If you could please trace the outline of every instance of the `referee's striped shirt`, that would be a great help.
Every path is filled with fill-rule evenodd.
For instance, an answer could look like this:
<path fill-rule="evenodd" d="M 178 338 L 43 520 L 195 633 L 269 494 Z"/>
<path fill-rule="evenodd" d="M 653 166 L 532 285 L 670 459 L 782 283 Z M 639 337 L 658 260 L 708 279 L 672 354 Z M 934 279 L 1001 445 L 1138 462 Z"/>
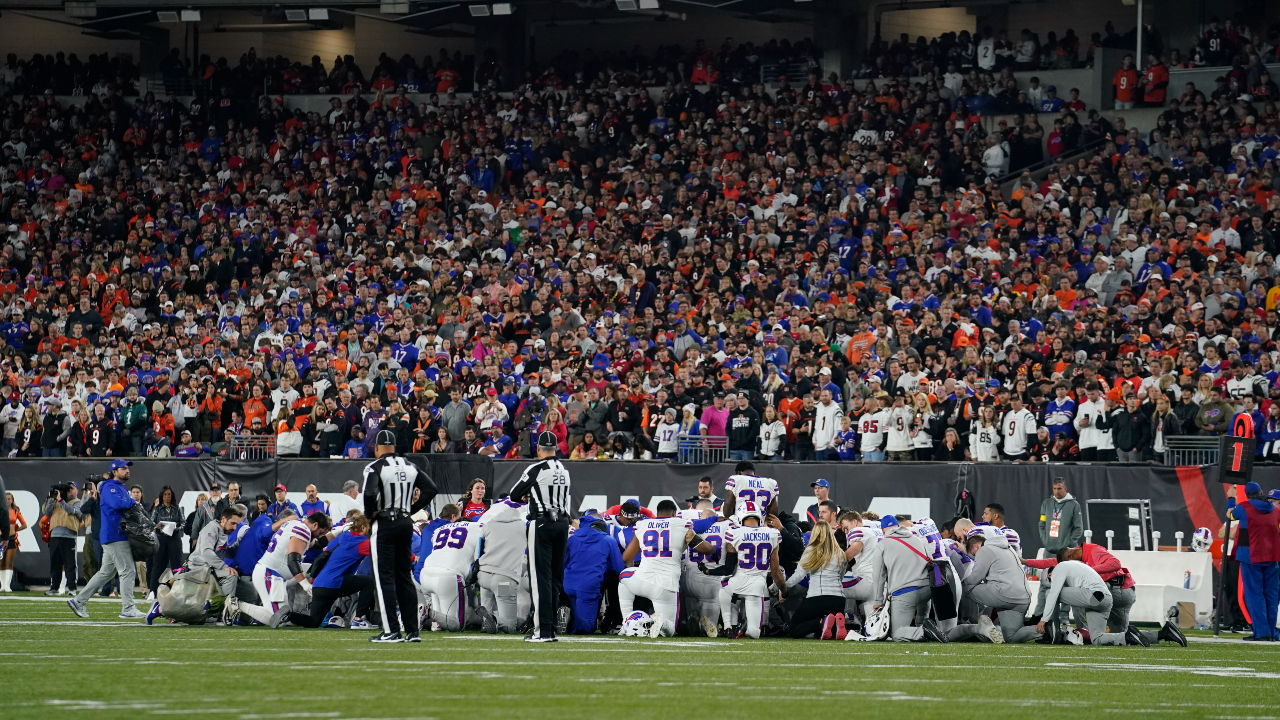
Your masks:
<path fill-rule="evenodd" d="M 364 471 L 364 485 L 363 489 L 366 512 L 371 519 L 377 512 L 387 510 L 398 510 L 406 514 L 410 512 L 415 486 L 420 470 L 404 458 L 396 455 L 387 455 L 367 465 Z"/>
<path fill-rule="evenodd" d="M 538 515 L 543 515 L 553 511 L 561 515 L 568 515 L 570 508 L 570 479 L 568 471 L 558 459 L 548 458 L 534 463 L 528 466 L 510 493 L 512 499 L 518 500 L 527 494 L 530 507 Z"/>

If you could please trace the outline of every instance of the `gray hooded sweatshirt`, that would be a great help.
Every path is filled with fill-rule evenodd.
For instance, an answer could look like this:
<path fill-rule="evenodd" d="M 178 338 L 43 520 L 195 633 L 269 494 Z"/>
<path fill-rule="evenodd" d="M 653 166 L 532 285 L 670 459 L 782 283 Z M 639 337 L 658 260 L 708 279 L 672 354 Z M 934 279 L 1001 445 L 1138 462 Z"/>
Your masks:
<path fill-rule="evenodd" d="M 983 545 L 977 552 L 962 581 L 963 588 L 966 592 L 977 585 L 984 583 L 1012 602 L 1030 602 L 1030 592 L 1021 568 L 1021 559 L 1003 535 L 996 534 L 986 538 Z"/>
<path fill-rule="evenodd" d="M 519 582 L 526 556 L 527 542 L 526 523 L 527 509 L 525 505 L 514 506 L 503 500 L 494 503 L 480 518 L 483 549 L 479 562 L 479 571 L 508 577 Z"/>
<path fill-rule="evenodd" d="M 879 558 L 873 578 L 873 587 L 875 591 L 875 604 L 880 605 L 884 604 L 886 594 L 891 595 L 902 588 L 913 587 L 926 587 L 930 585 L 929 566 L 929 551 L 923 539 L 914 534 L 907 528 L 900 525 L 891 527 L 886 530 L 884 539 L 880 544 Z"/>

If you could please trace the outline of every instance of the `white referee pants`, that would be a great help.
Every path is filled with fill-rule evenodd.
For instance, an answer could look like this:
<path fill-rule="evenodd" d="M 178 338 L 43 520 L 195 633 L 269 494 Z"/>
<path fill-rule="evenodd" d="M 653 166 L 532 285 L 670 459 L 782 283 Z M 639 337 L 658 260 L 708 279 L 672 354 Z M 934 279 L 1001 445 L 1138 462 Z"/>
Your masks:
<path fill-rule="evenodd" d="M 465 591 L 465 581 L 463 577 L 444 569 L 425 567 L 420 572 L 419 583 L 423 593 L 431 602 L 430 619 L 439 624 L 445 631 L 456 632 L 461 631 L 465 625 L 467 607 Z"/>
<path fill-rule="evenodd" d="M 674 636 L 675 626 L 679 611 L 679 596 L 677 592 L 661 588 L 640 576 L 627 574 L 631 571 L 624 571 L 620 577 L 618 592 L 621 615 L 624 619 L 634 611 L 634 601 L 637 596 L 647 598 L 653 603 L 655 613 L 654 622 L 661 622 L 661 634 L 667 637 Z"/>
<path fill-rule="evenodd" d="M 682 583 L 683 607 L 696 627 L 698 618 L 704 618 L 714 625 L 719 620 L 721 612 L 719 601 L 721 582 L 715 577 L 705 575 L 693 565 L 682 573 Z"/>
<path fill-rule="evenodd" d="M 259 563 L 255 568 L 252 574 L 252 582 L 262 605 L 240 603 L 241 612 L 262 624 L 267 624 L 274 613 L 283 608 L 288 608 L 288 597 L 286 589 L 286 579 L 266 568 L 263 564 Z"/>
<path fill-rule="evenodd" d="M 481 602 L 484 607 L 495 614 L 500 628 L 506 633 L 514 633 L 519 623 L 519 602 L 522 592 L 519 582 L 511 577 L 496 574 L 482 570 L 478 575 L 478 580 L 481 591 Z M 528 596 L 528 592 L 525 588 L 523 595 Z"/>
<path fill-rule="evenodd" d="M 743 596 L 746 628 L 746 635 L 752 638 L 759 638 L 769 612 L 768 592 L 763 577 L 751 575 L 735 575 L 723 582 L 719 595 L 719 601 L 722 617 L 728 628 L 737 624 L 733 604 L 733 595 Z"/>

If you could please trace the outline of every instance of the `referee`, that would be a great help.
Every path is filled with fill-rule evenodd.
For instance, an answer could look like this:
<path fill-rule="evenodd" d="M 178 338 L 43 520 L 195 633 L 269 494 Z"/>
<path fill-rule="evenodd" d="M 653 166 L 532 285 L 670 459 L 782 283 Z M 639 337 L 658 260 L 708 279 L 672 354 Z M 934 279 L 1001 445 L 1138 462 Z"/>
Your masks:
<path fill-rule="evenodd" d="M 417 593 L 412 576 L 412 560 L 413 522 L 409 517 L 432 501 L 437 489 L 428 476 L 396 452 L 396 436 L 390 429 L 379 430 L 375 439 L 375 461 L 365 467 L 363 488 L 365 515 L 372 520 L 370 542 L 376 596 L 383 632 L 369 639 L 376 643 L 420 642 L 417 609 Z M 404 635 L 400 634 L 402 618 Z"/>
<path fill-rule="evenodd" d="M 556 458 L 558 441 L 555 434 L 544 431 L 539 434 L 537 446 L 538 461 L 528 466 L 510 493 L 510 497 L 517 500 L 527 497 L 530 522 L 528 526 L 529 559 L 534 609 L 534 628 L 532 634 L 523 638 L 528 642 L 556 642 L 555 617 L 563 587 L 564 560 L 569 528 L 570 476 L 564 466 Z"/>

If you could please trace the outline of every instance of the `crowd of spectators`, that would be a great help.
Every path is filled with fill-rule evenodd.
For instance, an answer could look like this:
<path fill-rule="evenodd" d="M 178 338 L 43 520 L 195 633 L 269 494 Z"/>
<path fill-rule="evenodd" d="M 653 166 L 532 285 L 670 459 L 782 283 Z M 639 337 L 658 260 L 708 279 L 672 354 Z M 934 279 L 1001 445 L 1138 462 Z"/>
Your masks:
<path fill-rule="evenodd" d="M 526 456 L 539 429 L 555 432 L 565 457 L 674 458 L 678 434 L 725 435 L 734 457 L 857 459 L 1023 459 L 1159 457 L 1172 433 L 1220 433 L 1240 410 L 1280 437 L 1273 335 L 1276 329 L 1275 232 L 1280 231 L 1275 104 L 1192 91 L 1145 133 L 1069 107 L 986 131 L 940 75 L 856 85 L 810 75 L 776 90 L 717 74 L 706 92 L 682 81 L 651 90 L 606 77 L 462 97 L 447 91 L 415 103 L 403 88 L 333 100 L 326 113 L 291 111 L 273 96 L 228 92 L 190 102 L 125 96 L 117 83 L 79 105 L 64 105 L 50 92 L 0 99 L 0 216 L 6 227 L 0 262 L 4 452 L 19 456 L 198 455 L 227 451 L 234 437 L 268 436 L 280 455 L 364 457 L 378 428 L 393 428 L 405 452 L 476 452 L 502 457 Z M 1044 156 L 1088 147 L 1038 181 L 1025 176 L 1007 196 L 992 179 Z M 1107 418 L 1081 419 L 1088 402 Z"/>

